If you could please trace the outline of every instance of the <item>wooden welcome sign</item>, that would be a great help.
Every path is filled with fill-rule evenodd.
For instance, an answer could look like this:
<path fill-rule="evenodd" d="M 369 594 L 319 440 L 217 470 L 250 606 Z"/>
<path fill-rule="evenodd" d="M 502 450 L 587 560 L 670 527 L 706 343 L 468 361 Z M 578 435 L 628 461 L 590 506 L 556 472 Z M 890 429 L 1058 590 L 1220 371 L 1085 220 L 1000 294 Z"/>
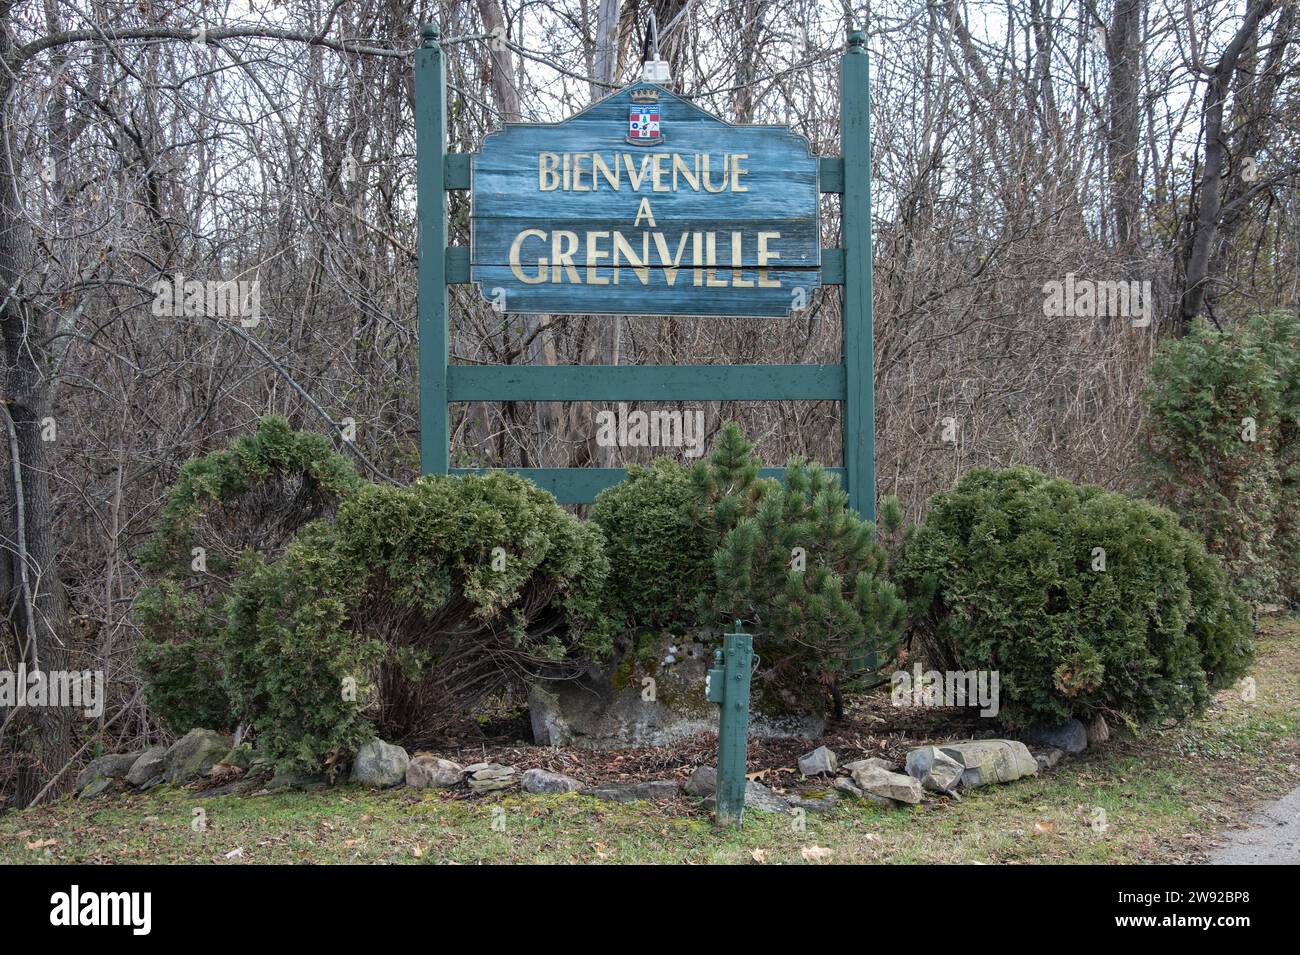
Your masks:
<path fill-rule="evenodd" d="M 841 155 L 813 157 L 806 141 L 784 127 L 728 124 L 659 85 L 639 82 L 606 98 L 563 123 L 511 124 L 487 137 L 477 155 L 447 152 L 445 69 L 436 26 L 429 25 L 414 58 L 419 222 L 419 352 L 422 473 L 475 473 L 449 466 L 449 405 L 458 401 L 835 401 L 843 408 L 843 467 L 830 469 L 848 490 L 850 506 L 874 520 L 874 414 L 868 77 L 865 35 L 853 30 L 841 62 Z M 843 360 L 835 364 L 560 366 L 457 364 L 449 357 L 449 285 L 476 283 L 485 299 L 503 313 L 765 316 L 797 315 L 819 286 L 842 286 Z M 625 476 L 622 468 L 511 468 L 555 494 L 561 503 L 585 503 Z M 448 246 L 447 197 L 448 190 L 471 190 L 471 246 Z M 820 248 L 819 194 L 841 194 L 841 247 Z M 781 468 L 764 468 L 764 476 L 781 476 Z"/>
<path fill-rule="evenodd" d="M 497 310 L 513 312 L 761 316 L 785 316 L 808 305 L 820 281 L 818 162 L 804 139 L 779 126 L 732 126 L 657 85 L 637 84 L 603 99 L 567 121 L 556 124 L 512 124 L 488 136 L 471 162 L 471 278 Z"/>

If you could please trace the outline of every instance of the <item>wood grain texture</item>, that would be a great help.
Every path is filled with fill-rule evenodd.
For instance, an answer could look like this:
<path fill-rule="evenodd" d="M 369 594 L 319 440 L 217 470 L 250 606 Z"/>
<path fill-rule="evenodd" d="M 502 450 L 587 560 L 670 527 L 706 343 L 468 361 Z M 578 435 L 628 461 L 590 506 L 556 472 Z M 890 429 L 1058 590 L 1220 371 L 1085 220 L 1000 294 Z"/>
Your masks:
<path fill-rule="evenodd" d="M 472 204 L 470 275 L 487 301 L 499 301 L 503 289 L 507 312 L 662 315 L 784 316 L 801 307 L 822 281 L 818 195 L 822 161 L 811 154 L 807 141 L 781 126 L 732 126 L 663 88 L 639 84 L 615 93 L 559 124 L 511 124 L 487 137 L 471 160 Z M 657 92 L 663 141 L 653 147 L 627 143 L 629 107 L 635 90 Z M 563 168 L 546 172 L 546 184 L 561 187 L 543 190 L 538 158 L 544 154 L 584 156 L 585 178 L 566 177 Z M 572 259 L 582 281 L 555 269 L 556 232 L 569 233 L 582 243 Z M 618 285 L 598 283 L 610 275 L 616 231 L 638 252 L 629 264 L 624 254 Z M 703 268 L 711 264 L 726 287 L 695 283 L 693 273 L 673 273 L 672 267 Z M 755 270 L 765 262 L 781 289 L 759 288 Z M 629 265 L 643 265 L 649 276 L 629 283 Z M 599 154 L 613 174 L 597 173 L 591 155 Z M 763 247 L 776 258 L 762 258 L 758 233 L 772 233 Z M 515 245 L 522 232 L 536 228 L 545 236 L 530 235 Z M 741 282 L 731 282 L 732 266 L 738 266 Z M 520 275 L 547 279 L 537 283 L 522 282 Z M 589 261 L 597 282 L 586 282 Z M 538 271 L 544 257 L 551 271 Z"/>

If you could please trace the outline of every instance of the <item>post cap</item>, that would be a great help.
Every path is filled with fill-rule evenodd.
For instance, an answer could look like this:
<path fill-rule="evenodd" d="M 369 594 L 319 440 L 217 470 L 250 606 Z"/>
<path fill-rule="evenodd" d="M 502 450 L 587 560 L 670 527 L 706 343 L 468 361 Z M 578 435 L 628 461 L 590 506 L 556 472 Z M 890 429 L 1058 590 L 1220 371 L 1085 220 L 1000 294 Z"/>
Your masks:
<path fill-rule="evenodd" d="M 440 30 L 437 24 L 431 22 L 423 25 L 421 29 L 422 45 L 426 47 L 436 47 L 440 38 Z"/>
<path fill-rule="evenodd" d="M 847 34 L 847 40 L 849 47 L 849 52 L 864 52 L 862 48 L 865 46 L 866 38 L 865 32 L 860 30 L 850 30 Z"/>

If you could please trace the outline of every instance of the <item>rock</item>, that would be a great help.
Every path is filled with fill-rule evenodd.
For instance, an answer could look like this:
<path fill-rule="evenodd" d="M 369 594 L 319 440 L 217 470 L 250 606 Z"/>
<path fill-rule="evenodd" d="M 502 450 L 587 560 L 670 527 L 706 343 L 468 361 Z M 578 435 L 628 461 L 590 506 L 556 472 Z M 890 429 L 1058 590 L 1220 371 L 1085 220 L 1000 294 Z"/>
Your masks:
<path fill-rule="evenodd" d="M 170 746 L 164 755 L 164 781 L 177 785 L 183 785 L 204 775 L 230 751 L 232 743 L 230 738 L 215 731 L 203 729 L 194 729 Z"/>
<path fill-rule="evenodd" d="M 835 790 L 857 799 L 874 803 L 889 808 L 901 807 L 903 803 L 887 798 L 864 792 L 849 779 L 842 777 L 837 777 L 832 785 Z"/>
<path fill-rule="evenodd" d="M 814 790 L 792 794 L 786 797 L 788 803 L 792 809 L 802 809 L 808 812 L 828 812 L 836 806 L 838 799 L 834 791 L 820 790 Z"/>
<path fill-rule="evenodd" d="M 581 790 L 581 794 L 602 800 L 623 803 L 638 801 L 662 801 L 674 798 L 679 794 L 678 784 L 671 780 L 656 780 L 647 782 L 633 783 L 590 788 Z"/>
<path fill-rule="evenodd" d="M 761 784 L 750 780 L 746 785 L 744 803 L 745 807 L 753 810 L 776 814 L 789 814 L 793 811 L 789 801 Z M 716 809 L 716 795 L 710 795 L 704 799 L 703 805 L 710 813 Z"/>
<path fill-rule="evenodd" d="M 1027 741 L 1047 747 L 1055 747 L 1072 754 L 1083 752 L 1088 746 L 1088 731 L 1078 719 L 1071 719 L 1056 727 L 1040 726 L 1031 727 L 1024 735 Z"/>
<path fill-rule="evenodd" d="M 1111 735 L 1108 724 L 1103 716 L 1099 714 L 1088 726 L 1086 730 L 1087 743 L 1091 746 L 1099 746 L 1104 744 L 1109 741 Z"/>
<path fill-rule="evenodd" d="M 552 794 L 576 792 L 583 788 L 583 784 L 574 778 L 561 774 L 549 772 L 541 769 L 534 768 L 526 771 L 522 777 L 522 786 L 525 791 L 536 794 Z"/>
<path fill-rule="evenodd" d="M 417 789 L 434 788 L 449 788 L 459 784 L 465 774 L 465 768 L 453 761 L 422 753 L 410 759 L 406 771 L 406 785 Z"/>
<path fill-rule="evenodd" d="M 483 793 L 511 788 L 519 782 L 515 768 L 496 763 L 477 763 L 465 768 L 467 772 L 472 771 L 468 780 L 468 784 L 471 790 L 477 793 Z"/>
<path fill-rule="evenodd" d="M 1052 748 L 1044 752 L 1033 754 L 1040 770 L 1051 768 L 1057 764 L 1064 754 L 1063 751 L 1057 748 Z"/>
<path fill-rule="evenodd" d="M 247 744 L 242 744 L 233 748 L 220 760 L 220 764 L 235 767 L 246 772 L 252 767 L 257 755 L 251 746 Z"/>
<path fill-rule="evenodd" d="M 686 636 L 644 632 L 626 637 L 609 663 L 593 667 L 575 680 L 538 683 L 530 690 L 529 707 L 534 739 L 538 745 L 605 749 L 635 746 L 663 746 L 702 732 L 718 732 L 718 707 L 704 699 L 705 677 L 720 636 L 716 631 L 703 630 Z M 796 702 L 754 699 L 748 732 L 751 738 L 817 738 L 823 731 L 825 719 L 815 715 L 801 715 Z M 654 680 L 654 699 L 643 698 L 647 678 Z M 776 709 L 791 711 L 780 715 Z"/>
<path fill-rule="evenodd" d="M 841 770 L 851 773 L 858 769 L 873 767 L 892 772 L 898 771 L 899 765 L 893 761 L 879 757 L 871 757 L 864 759 L 851 762 L 840 767 Z"/>
<path fill-rule="evenodd" d="M 112 787 L 114 781 L 113 777 L 99 776 L 94 779 L 84 788 L 79 792 L 79 797 L 83 799 L 92 799 L 104 794 Z"/>
<path fill-rule="evenodd" d="M 712 766 L 699 766 L 692 773 L 682 788 L 688 796 L 703 797 L 713 795 L 716 789 L 716 769 Z"/>
<path fill-rule="evenodd" d="M 960 783 L 965 766 L 934 746 L 915 748 L 909 752 L 906 759 L 906 769 L 908 774 L 919 781 L 923 788 L 935 792 L 952 793 Z"/>
<path fill-rule="evenodd" d="M 164 772 L 165 757 L 168 747 L 164 745 L 157 745 L 147 750 L 134 761 L 125 777 L 128 784 L 137 788 L 142 787 L 156 779 L 161 778 Z"/>
<path fill-rule="evenodd" d="M 387 788 L 399 785 L 405 781 L 410 757 L 402 747 L 374 738 L 361 747 L 354 758 L 350 777 L 350 781 L 375 788 Z"/>
<path fill-rule="evenodd" d="M 911 776 L 892 772 L 875 767 L 864 767 L 852 772 L 853 783 L 865 793 L 909 804 L 918 804 L 923 796 L 923 790 L 920 783 Z"/>
<path fill-rule="evenodd" d="M 836 772 L 838 765 L 835 752 L 824 746 L 820 746 L 798 759 L 799 772 L 805 776 L 832 775 Z"/>
<path fill-rule="evenodd" d="M 939 750 L 962 766 L 961 786 L 968 788 L 984 785 L 1009 782 L 1022 777 L 1037 774 L 1038 766 L 1025 744 L 1019 741 L 995 739 L 944 743 L 936 747 L 922 748 Z"/>
<path fill-rule="evenodd" d="M 125 778 L 134 764 L 143 754 L 138 751 L 133 753 L 104 755 L 91 760 L 81 772 L 74 783 L 74 790 L 79 792 L 102 779 L 111 780 Z"/>
<path fill-rule="evenodd" d="M 267 793 L 285 790 L 312 790 L 321 788 L 326 785 L 325 777 L 320 774 L 314 774 L 289 769 L 276 771 L 262 791 Z"/>
<path fill-rule="evenodd" d="M 755 781 L 746 781 L 744 806 L 758 810 L 773 813 L 788 813 L 792 810 L 790 802 L 767 787 Z M 692 774 L 682 789 L 688 796 L 705 797 L 705 806 L 712 810 L 715 804 L 716 786 L 716 768 L 711 766 L 699 766 Z"/>

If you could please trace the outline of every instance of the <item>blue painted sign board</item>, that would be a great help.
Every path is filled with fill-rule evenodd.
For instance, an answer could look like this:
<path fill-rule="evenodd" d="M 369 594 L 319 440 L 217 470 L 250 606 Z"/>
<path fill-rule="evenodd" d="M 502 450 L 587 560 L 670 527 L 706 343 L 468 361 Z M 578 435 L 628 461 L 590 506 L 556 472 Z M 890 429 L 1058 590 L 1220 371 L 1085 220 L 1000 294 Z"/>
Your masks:
<path fill-rule="evenodd" d="M 424 474 L 469 473 L 450 466 L 450 404 L 477 401 L 728 401 L 791 400 L 839 402 L 843 409 L 843 468 L 834 469 L 848 491 L 851 507 L 873 520 L 875 492 L 869 86 L 865 33 L 851 30 L 841 62 L 840 156 L 815 158 L 804 140 L 780 126 L 732 126 L 655 84 L 635 83 L 560 124 L 513 124 L 487 137 L 479 154 L 448 153 L 446 70 L 436 25 L 429 24 L 414 58 L 420 245 L 419 332 L 421 467 Z M 782 316 L 798 310 L 820 284 L 842 286 L 843 356 L 835 365 L 581 366 L 455 364 L 451 354 L 449 285 L 477 282 L 487 300 L 505 313 Z M 553 493 L 563 503 L 590 503 L 598 491 L 624 478 L 622 468 L 512 468 Z M 819 192 L 841 195 L 840 245 L 822 263 L 817 216 Z M 471 189 L 471 249 L 449 245 L 447 191 Z"/>
<path fill-rule="evenodd" d="M 786 316 L 807 306 L 821 279 L 818 160 L 805 139 L 780 126 L 733 126 L 658 85 L 639 83 L 613 94 L 558 124 L 511 124 L 487 136 L 471 163 L 471 276 L 485 299 L 503 312 L 665 315 Z"/>

